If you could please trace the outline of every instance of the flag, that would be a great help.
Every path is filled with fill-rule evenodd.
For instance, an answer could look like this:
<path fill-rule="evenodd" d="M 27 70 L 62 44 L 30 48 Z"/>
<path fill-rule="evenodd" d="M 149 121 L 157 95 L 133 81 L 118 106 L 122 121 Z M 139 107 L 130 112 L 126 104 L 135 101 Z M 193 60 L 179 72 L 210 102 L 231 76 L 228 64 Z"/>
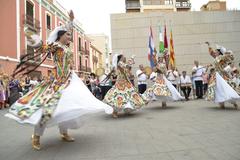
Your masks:
<path fill-rule="evenodd" d="M 175 67 L 175 56 L 174 49 L 173 40 L 172 31 L 171 29 L 170 36 L 170 57 L 169 55 L 170 59 L 170 65 L 174 67 Z"/>
<path fill-rule="evenodd" d="M 166 65 L 167 70 L 169 66 L 169 61 L 168 46 L 167 31 L 166 32 L 167 28 L 166 30 L 166 23 L 164 26 L 164 58 Z"/>
<path fill-rule="evenodd" d="M 150 66 L 153 68 L 155 66 L 154 61 L 154 44 L 153 40 L 152 27 L 150 26 L 149 43 L 148 41 L 148 45 L 149 49 L 148 55 L 148 58 L 150 62 Z"/>
<path fill-rule="evenodd" d="M 164 54 L 164 50 L 165 50 L 164 46 L 164 42 L 163 38 L 162 29 L 160 25 L 159 27 L 159 56 Z"/>
<path fill-rule="evenodd" d="M 167 38 L 166 25 L 164 27 L 164 48 L 167 49 L 168 49 L 168 42 Z"/>

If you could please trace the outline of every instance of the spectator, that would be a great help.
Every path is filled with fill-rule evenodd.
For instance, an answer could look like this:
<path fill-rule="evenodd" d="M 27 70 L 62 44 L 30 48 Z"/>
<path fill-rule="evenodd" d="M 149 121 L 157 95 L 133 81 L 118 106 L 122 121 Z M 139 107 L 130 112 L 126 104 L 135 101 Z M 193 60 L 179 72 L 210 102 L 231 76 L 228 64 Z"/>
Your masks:
<path fill-rule="evenodd" d="M 195 82 L 195 86 L 196 94 L 197 98 L 200 99 L 203 97 L 203 80 L 202 76 L 205 71 L 204 67 L 200 66 L 198 61 L 195 60 L 194 63 L 195 66 L 192 68 L 193 82 L 194 84 Z"/>
<path fill-rule="evenodd" d="M 5 107 L 6 95 L 5 90 L 4 87 L 5 89 L 2 79 L 3 78 L 1 74 L 0 79 L 0 109 L 4 108 Z"/>
<path fill-rule="evenodd" d="M 101 91 L 101 100 L 104 99 L 105 96 L 107 92 L 111 89 L 112 85 L 110 77 L 107 77 L 111 75 L 109 75 L 105 72 L 102 76 L 100 76 L 99 82 L 100 80 L 99 84 Z"/>
<path fill-rule="evenodd" d="M 203 94 L 205 95 L 207 91 L 208 87 L 209 75 L 208 76 L 207 72 L 204 72 L 202 76 L 203 80 Z"/>
<path fill-rule="evenodd" d="M 187 71 L 183 71 L 181 76 L 180 77 L 180 85 L 181 91 L 182 91 L 184 95 L 186 100 L 188 101 L 189 100 L 189 96 L 191 92 L 191 88 L 192 84 L 191 81 L 190 76 L 187 75 L 186 72 Z"/>
<path fill-rule="evenodd" d="M 135 78 L 133 74 L 132 73 L 132 68 L 133 67 L 129 66 L 126 68 L 128 69 L 128 73 L 129 79 L 133 86 L 134 86 L 134 80 Z"/>
<path fill-rule="evenodd" d="M 143 65 L 139 65 L 139 68 L 136 72 L 137 77 L 138 81 L 138 91 L 141 95 L 142 94 L 146 91 L 147 87 L 147 81 L 146 83 L 147 79 L 147 76 L 144 70 L 144 69 Z"/>
<path fill-rule="evenodd" d="M 174 66 L 170 65 L 170 67 L 168 68 L 170 68 L 167 72 L 167 76 L 166 76 L 168 80 L 172 83 L 175 88 L 177 89 L 178 80 L 179 76 L 178 72 Z"/>
<path fill-rule="evenodd" d="M 21 88 L 18 80 L 14 79 L 13 77 L 10 78 L 9 87 L 10 93 L 9 100 L 9 104 L 10 106 L 20 98 L 19 90 L 20 92 L 21 90 Z"/>

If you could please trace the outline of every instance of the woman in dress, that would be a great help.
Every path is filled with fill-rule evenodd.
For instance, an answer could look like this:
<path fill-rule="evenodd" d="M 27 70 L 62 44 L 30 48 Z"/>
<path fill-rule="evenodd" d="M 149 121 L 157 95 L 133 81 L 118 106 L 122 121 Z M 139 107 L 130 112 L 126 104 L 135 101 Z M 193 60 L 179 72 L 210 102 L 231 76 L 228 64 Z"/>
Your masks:
<path fill-rule="evenodd" d="M 153 100 L 157 100 L 162 101 L 162 107 L 165 108 L 166 108 L 167 104 L 165 103 L 168 101 L 175 101 L 184 99 L 177 90 L 172 84 L 171 82 L 167 80 L 165 76 L 166 74 L 167 69 L 163 57 L 159 57 L 158 59 L 158 63 L 156 65 L 156 69 L 155 67 L 156 72 L 153 72 L 150 77 L 150 81 L 151 79 L 154 83 L 153 86 L 148 88 L 145 93 L 144 93 L 146 97 L 148 97 Z"/>
<path fill-rule="evenodd" d="M 0 72 L 0 110 L 5 107 L 6 97 L 5 87 L 3 81 L 3 76 Z"/>
<path fill-rule="evenodd" d="M 95 113 L 100 111 L 104 111 L 110 115 L 113 111 L 111 107 L 96 99 L 76 74 L 71 70 L 72 58 L 72 52 L 68 46 L 71 39 L 72 22 L 74 17 L 72 10 L 69 15 L 71 21 L 68 25 L 56 27 L 49 37 L 48 41 L 48 45 L 42 46 L 38 49 L 43 58 L 42 62 L 39 63 L 38 66 L 45 60 L 48 54 L 52 54 L 55 66 L 54 71 L 54 78 L 41 83 L 34 88 L 12 105 L 9 112 L 6 116 L 15 120 L 20 123 L 27 123 L 34 126 L 34 133 L 32 137 L 32 147 L 36 150 L 40 150 L 40 136 L 42 136 L 45 129 L 48 126 L 58 125 L 60 130 L 61 139 L 68 142 L 71 142 L 75 140 L 68 134 L 68 129 L 74 129 L 79 128 L 82 116 L 91 113 Z M 25 76 L 29 71 L 23 73 L 24 63 L 24 59 L 22 58 L 20 63 L 17 68 L 23 67 L 19 70 L 21 71 L 15 70 L 14 75 L 20 73 Z"/>
<path fill-rule="evenodd" d="M 124 63 L 125 59 L 124 55 L 119 54 L 121 55 L 116 54 L 113 58 L 113 67 L 117 69 L 117 79 L 115 84 L 107 93 L 103 101 L 111 106 L 112 106 L 113 110 L 114 110 L 113 115 L 114 118 L 117 118 L 119 113 L 123 111 L 125 113 L 129 113 L 141 108 L 141 107 L 147 103 L 147 100 L 142 97 L 137 91 L 134 87 L 129 79 L 128 70 L 128 66 L 133 65 L 129 62 L 134 62 L 132 61 L 128 61 L 129 63 Z"/>
<path fill-rule="evenodd" d="M 230 79 L 229 75 L 224 69 L 232 60 L 233 62 L 233 55 L 231 54 L 225 53 L 226 49 L 222 47 L 219 48 L 214 51 L 210 46 L 208 42 L 206 42 L 208 45 L 210 54 L 214 59 L 213 64 L 214 62 L 214 68 L 213 72 L 210 77 L 206 96 L 206 100 L 213 101 L 216 103 L 219 103 L 220 108 L 224 109 L 225 107 L 225 102 L 229 102 L 233 104 L 233 105 L 237 110 L 238 106 L 236 102 L 236 101 L 240 99 L 239 93 L 236 92 L 233 87 L 232 88 L 229 84 L 231 81 L 231 77 Z"/>
<path fill-rule="evenodd" d="M 19 92 L 21 91 L 20 88 L 21 88 L 20 85 L 19 81 L 13 77 L 12 78 L 11 76 L 10 81 L 8 85 L 10 93 L 9 94 L 9 104 L 10 106 L 17 101 L 20 97 L 21 96 Z"/>

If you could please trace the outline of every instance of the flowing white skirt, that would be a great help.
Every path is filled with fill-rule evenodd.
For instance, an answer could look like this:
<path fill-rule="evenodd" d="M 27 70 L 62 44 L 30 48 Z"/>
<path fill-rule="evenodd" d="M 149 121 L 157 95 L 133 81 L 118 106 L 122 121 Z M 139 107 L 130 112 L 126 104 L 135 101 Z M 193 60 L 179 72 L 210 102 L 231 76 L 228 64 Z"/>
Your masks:
<path fill-rule="evenodd" d="M 177 101 L 182 100 L 185 98 L 183 97 L 182 97 L 178 91 L 166 77 L 165 76 L 163 77 L 167 87 L 169 90 L 171 94 L 171 96 L 158 96 L 153 93 L 151 93 L 150 97 L 152 97 L 151 100 L 168 101 Z"/>
<path fill-rule="evenodd" d="M 172 95 L 171 98 L 171 100 L 175 101 L 182 100 L 185 98 L 181 96 L 177 89 L 173 86 L 171 82 L 167 80 L 167 79 L 164 75 L 164 79 L 166 83 L 166 84 L 170 91 Z"/>
<path fill-rule="evenodd" d="M 72 75 L 70 83 L 68 87 L 62 91 L 62 95 L 54 112 L 51 119 L 47 122 L 46 126 L 60 125 L 66 128 L 72 129 L 80 127 L 83 116 L 84 115 L 97 112 L 104 111 L 108 114 L 111 114 L 113 111 L 112 107 L 106 104 L 94 97 L 94 96 L 89 90 L 78 76 L 73 72 Z M 25 123 L 33 125 L 38 125 L 42 115 L 42 109 L 39 109 L 38 111 L 33 114 L 30 118 L 26 119 L 23 120 L 10 113 L 6 114 L 5 116 L 13 119 L 20 123 L 24 124 Z"/>
<path fill-rule="evenodd" d="M 216 72 L 216 80 L 215 97 L 214 101 L 215 103 L 228 102 L 235 102 L 236 100 L 240 100 L 240 97 L 234 89 L 224 80 L 218 72 Z"/>

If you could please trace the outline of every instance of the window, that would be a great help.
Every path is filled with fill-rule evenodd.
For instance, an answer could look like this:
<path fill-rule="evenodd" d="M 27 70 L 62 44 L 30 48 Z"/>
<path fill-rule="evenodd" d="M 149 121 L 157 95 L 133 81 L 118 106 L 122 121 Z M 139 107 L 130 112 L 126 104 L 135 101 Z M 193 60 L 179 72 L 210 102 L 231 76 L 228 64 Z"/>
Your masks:
<path fill-rule="evenodd" d="M 34 15 L 34 6 L 31 2 L 27 1 L 26 2 L 26 12 L 27 16 L 32 17 L 33 19 Z"/>
<path fill-rule="evenodd" d="M 48 13 L 46 17 L 47 23 L 47 29 L 50 30 L 51 30 L 51 17 Z"/>
<path fill-rule="evenodd" d="M 81 37 L 79 37 L 78 40 L 78 51 L 81 51 Z"/>
<path fill-rule="evenodd" d="M 26 1 L 26 23 L 31 26 L 34 27 L 34 4 L 30 3 L 32 2 Z"/>
<path fill-rule="evenodd" d="M 82 60 L 80 55 L 79 57 L 80 69 L 81 71 L 82 69 Z"/>
<path fill-rule="evenodd" d="M 87 52 L 87 42 L 85 40 L 85 54 L 89 54 Z"/>
<path fill-rule="evenodd" d="M 52 28 L 51 21 L 51 17 L 50 13 L 47 12 L 46 15 L 46 29 L 47 27 L 46 32 L 46 38 L 47 40 L 51 32 Z M 48 54 L 47 58 L 51 59 L 52 57 L 52 55 L 50 54 Z"/>
<path fill-rule="evenodd" d="M 85 40 L 85 51 L 87 48 L 87 42 Z"/>
<path fill-rule="evenodd" d="M 85 59 L 85 63 L 86 71 L 88 66 L 88 61 L 86 60 Z"/>
<path fill-rule="evenodd" d="M 34 56 L 34 49 L 30 46 L 27 45 L 27 54 L 31 55 L 31 58 L 35 57 Z"/>
<path fill-rule="evenodd" d="M 172 5 L 173 4 L 173 0 L 165 0 L 165 5 Z"/>

